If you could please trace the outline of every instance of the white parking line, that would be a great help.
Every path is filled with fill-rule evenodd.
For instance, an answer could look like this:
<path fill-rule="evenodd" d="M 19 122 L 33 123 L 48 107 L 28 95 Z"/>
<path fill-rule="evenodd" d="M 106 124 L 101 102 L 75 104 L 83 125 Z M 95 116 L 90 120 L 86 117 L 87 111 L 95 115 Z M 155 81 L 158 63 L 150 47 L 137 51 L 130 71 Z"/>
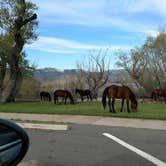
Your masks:
<path fill-rule="evenodd" d="M 17 123 L 18 125 L 24 128 L 29 129 L 35 129 L 50 130 L 68 130 L 68 125 L 62 125 L 56 124 L 58 125 L 54 124 L 49 124 L 35 123 Z"/>
<path fill-rule="evenodd" d="M 101 134 L 113 140 L 123 146 L 132 151 L 136 153 L 142 157 L 150 161 L 156 165 L 159 166 L 166 166 L 166 163 L 149 154 L 129 144 L 110 134 L 108 133 L 105 133 Z"/>

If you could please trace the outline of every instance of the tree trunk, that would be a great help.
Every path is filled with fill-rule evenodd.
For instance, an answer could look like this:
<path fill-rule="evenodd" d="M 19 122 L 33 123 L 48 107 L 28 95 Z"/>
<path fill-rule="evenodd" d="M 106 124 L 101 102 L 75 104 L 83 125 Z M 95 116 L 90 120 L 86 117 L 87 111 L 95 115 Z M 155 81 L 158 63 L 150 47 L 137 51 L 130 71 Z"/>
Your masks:
<path fill-rule="evenodd" d="M 22 73 L 20 68 L 19 65 L 20 54 L 22 50 L 25 43 L 21 32 L 21 28 L 26 24 L 37 18 L 37 15 L 35 14 L 30 17 L 26 19 L 23 19 L 22 15 L 15 19 L 14 30 L 15 30 L 14 35 L 14 41 L 15 43 L 13 47 L 12 48 L 10 60 L 10 77 L 8 83 L 4 89 L 3 89 L 1 97 L 0 102 L 11 102 L 15 101 L 15 97 L 21 85 L 22 81 Z"/>
<path fill-rule="evenodd" d="M 20 70 L 21 69 L 18 69 L 16 70 L 12 73 L 10 74 L 10 78 L 8 83 L 2 93 L 1 100 L 1 102 L 11 102 L 15 101 L 15 97 L 19 89 L 18 87 L 21 85 L 19 85 L 22 81 L 22 74 Z"/>

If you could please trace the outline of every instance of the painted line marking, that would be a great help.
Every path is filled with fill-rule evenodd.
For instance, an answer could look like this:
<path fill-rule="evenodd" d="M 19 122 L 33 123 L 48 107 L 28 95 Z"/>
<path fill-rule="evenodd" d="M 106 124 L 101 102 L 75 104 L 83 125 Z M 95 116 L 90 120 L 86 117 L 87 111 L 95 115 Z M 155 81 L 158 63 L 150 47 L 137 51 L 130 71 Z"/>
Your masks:
<path fill-rule="evenodd" d="M 103 133 L 102 135 L 107 137 L 113 140 L 123 146 L 132 151 L 136 153 L 142 157 L 150 161 L 156 165 L 159 166 L 166 166 L 166 163 L 149 154 L 129 144 L 114 136 L 108 133 Z"/>
<path fill-rule="evenodd" d="M 19 125 L 24 128 L 31 129 L 36 129 L 51 130 L 68 130 L 68 125 L 62 125 L 50 124 L 46 124 L 32 123 L 16 123 Z"/>

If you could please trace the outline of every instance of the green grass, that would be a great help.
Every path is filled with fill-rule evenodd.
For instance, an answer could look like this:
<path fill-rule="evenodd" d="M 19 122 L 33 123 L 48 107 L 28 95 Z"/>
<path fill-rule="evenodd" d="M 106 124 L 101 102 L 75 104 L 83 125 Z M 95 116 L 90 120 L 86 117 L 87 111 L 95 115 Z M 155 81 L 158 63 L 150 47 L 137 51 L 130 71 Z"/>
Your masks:
<path fill-rule="evenodd" d="M 79 115 L 100 116 L 120 117 L 131 118 L 153 119 L 155 119 L 166 120 L 166 104 L 162 103 L 139 103 L 138 108 L 138 112 L 134 113 L 127 113 L 126 109 L 126 105 L 125 104 L 124 111 L 125 112 L 119 112 L 120 108 L 120 103 L 116 101 L 116 113 L 110 113 L 107 106 L 105 110 L 103 108 L 100 102 L 92 102 L 78 103 L 73 105 L 69 104 L 63 105 L 64 104 L 56 105 L 52 103 L 30 102 L 18 102 L 14 103 L 0 104 L 0 112 L 21 113 L 27 113 L 48 114 L 58 114 Z"/>

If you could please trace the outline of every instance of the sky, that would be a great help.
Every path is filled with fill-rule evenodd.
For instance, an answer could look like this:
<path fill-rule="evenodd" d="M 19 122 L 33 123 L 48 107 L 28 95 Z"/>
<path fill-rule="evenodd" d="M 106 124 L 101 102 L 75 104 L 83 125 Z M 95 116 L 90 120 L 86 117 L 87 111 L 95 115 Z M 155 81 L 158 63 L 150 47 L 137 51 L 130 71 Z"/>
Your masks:
<path fill-rule="evenodd" d="M 56 68 L 61 70 L 66 69 L 71 69 L 76 68 L 76 63 L 82 63 L 89 56 L 89 52 L 93 50 L 97 51 L 101 49 L 104 50 L 109 48 L 108 56 L 111 62 L 110 68 L 116 68 L 115 62 L 117 61 L 117 54 L 118 50 L 128 51 L 137 46 L 141 46 L 145 41 L 148 36 L 156 36 L 161 27 L 166 28 L 166 0 L 30 0 L 40 8 L 37 11 L 39 26 L 36 32 L 38 35 L 38 39 L 31 44 L 24 47 L 27 54 L 27 57 L 31 64 L 35 64 L 38 68 L 51 67 Z"/>

